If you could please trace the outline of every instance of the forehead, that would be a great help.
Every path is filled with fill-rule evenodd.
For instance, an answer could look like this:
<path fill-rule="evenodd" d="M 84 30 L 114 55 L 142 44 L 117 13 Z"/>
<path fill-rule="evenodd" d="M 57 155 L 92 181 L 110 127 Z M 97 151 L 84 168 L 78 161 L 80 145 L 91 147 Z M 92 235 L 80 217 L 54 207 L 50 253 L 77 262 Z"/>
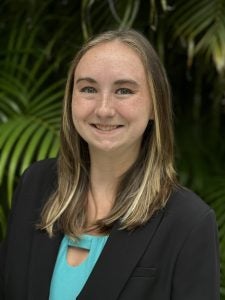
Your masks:
<path fill-rule="evenodd" d="M 145 76 L 145 69 L 140 57 L 135 50 L 126 44 L 120 41 L 116 40 L 114 41 L 104 42 L 93 47 L 86 52 L 80 60 L 75 70 L 75 75 L 79 73 L 94 72 L 101 72 L 108 73 L 119 72 L 130 73 L 130 75 L 134 75 Z"/>

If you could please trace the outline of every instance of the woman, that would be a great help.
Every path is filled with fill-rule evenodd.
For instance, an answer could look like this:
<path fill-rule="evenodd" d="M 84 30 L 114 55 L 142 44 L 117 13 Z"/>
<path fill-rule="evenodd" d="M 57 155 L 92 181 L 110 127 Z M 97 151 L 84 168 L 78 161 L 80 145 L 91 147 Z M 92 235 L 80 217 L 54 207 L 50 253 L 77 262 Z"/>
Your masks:
<path fill-rule="evenodd" d="M 106 32 L 90 40 L 75 57 L 69 72 L 65 95 L 61 131 L 61 146 L 59 158 L 36 163 L 25 172 L 16 191 L 9 227 L 8 235 L 1 254 L 1 285 L 2 299 L 13 300 L 35 299 L 122 300 L 219 300 L 219 271 L 217 229 L 214 212 L 194 193 L 178 186 L 173 165 L 173 139 L 170 91 L 165 72 L 155 52 L 147 40 L 140 34 L 132 30 Z"/>

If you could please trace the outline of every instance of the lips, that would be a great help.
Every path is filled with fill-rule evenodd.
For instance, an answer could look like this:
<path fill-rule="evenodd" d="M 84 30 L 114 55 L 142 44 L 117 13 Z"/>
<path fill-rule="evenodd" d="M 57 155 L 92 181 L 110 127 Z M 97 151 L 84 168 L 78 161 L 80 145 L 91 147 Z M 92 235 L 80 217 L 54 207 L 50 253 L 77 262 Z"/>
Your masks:
<path fill-rule="evenodd" d="M 116 125 L 100 124 L 91 124 L 91 126 L 92 126 L 98 129 L 98 130 L 105 131 L 111 131 L 116 129 L 122 127 L 122 125 Z"/>

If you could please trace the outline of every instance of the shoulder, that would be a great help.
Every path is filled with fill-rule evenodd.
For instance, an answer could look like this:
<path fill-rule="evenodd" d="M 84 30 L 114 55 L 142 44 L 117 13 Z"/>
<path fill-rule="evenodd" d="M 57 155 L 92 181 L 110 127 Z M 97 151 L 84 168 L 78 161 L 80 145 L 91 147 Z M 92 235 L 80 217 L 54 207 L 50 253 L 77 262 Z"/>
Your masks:
<path fill-rule="evenodd" d="M 13 208 L 20 207 L 22 211 L 26 205 L 27 208 L 27 212 L 29 207 L 42 205 L 42 203 L 45 203 L 51 193 L 56 189 L 57 185 L 57 159 L 45 159 L 47 160 L 39 161 L 34 163 L 24 172 L 19 181 L 16 189 L 14 193 L 13 202 Z"/>
<path fill-rule="evenodd" d="M 192 215 L 195 214 L 203 213 L 209 210 L 210 208 L 196 193 L 185 187 L 179 186 L 181 187 L 176 187 L 173 192 L 172 192 L 167 204 L 167 210 L 171 212 L 176 211 L 182 213 L 180 212 L 185 212 Z"/>
<path fill-rule="evenodd" d="M 32 174 L 37 172 L 42 174 L 47 172 L 47 174 L 56 172 L 57 168 L 57 159 L 55 158 L 51 158 L 47 159 L 35 162 L 29 166 L 27 170 L 26 169 L 25 174 Z"/>
<path fill-rule="evenodd" d="M 206 219 L 214 219 L 215 221 L 215 216 L 214 212 L 209 205 L 200 198 L 197 194 L 190 190 L 184 187 L 177 187 L 173 192 L 168 200 L 167 204 L 164 211 L 165 220 L 173 225 L 179 232 L 179 228 L 185 228 L 188 230 L 197 226 Z"/>
<path fill-rule="evenodd" d="M 22 177 L 22 179 L 24 182 L 29 181 L 36 181 L 36 180 L 40 181 L 44 181 L 48 180 L 55 181 L 57 177 L 57 159 L 55 158 L 50 158 L 48 159 L 47 159 L 35 162 L 31 165 L 28 168 L 24 173 Z"/>

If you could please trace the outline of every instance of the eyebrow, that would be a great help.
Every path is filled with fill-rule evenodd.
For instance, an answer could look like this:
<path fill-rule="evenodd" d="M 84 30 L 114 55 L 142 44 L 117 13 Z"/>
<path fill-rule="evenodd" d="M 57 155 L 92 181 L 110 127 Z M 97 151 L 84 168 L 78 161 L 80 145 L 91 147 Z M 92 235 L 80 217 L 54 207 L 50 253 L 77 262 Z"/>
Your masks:
<path fill-rule="evenodd" d="M 92 78 L 88 77 L 80 77 L 82 78 L 79 78 L 76 80 L 76 84 L 82 81 L 86 81 L 92 83 L 97 83 L 97 81 Z"/>
<path fill-rule="evenodd" d="M 130 84 L 137 87 L 140 85 L 134 80 L 130 79 L 120 79 L 118 80 L 117 80 L 113 83 L 116 85 L 126 84 Z"/>
<path fill-rule="evenodd" d="M 120 79 L 118 80 L 117 80 L 113 83 L 116 85 L 126 84 L 130 84 L 137 87 L 140 85 L 134 80 L 130 79 Z M 78 78 L 76 81 L 76 85 L 77 84 L 82 81 L 86 81 L 90 83 L 96 83 L 98 82 L 94 79 L 90 77 L 80 77 L 82 78 Z"/>

